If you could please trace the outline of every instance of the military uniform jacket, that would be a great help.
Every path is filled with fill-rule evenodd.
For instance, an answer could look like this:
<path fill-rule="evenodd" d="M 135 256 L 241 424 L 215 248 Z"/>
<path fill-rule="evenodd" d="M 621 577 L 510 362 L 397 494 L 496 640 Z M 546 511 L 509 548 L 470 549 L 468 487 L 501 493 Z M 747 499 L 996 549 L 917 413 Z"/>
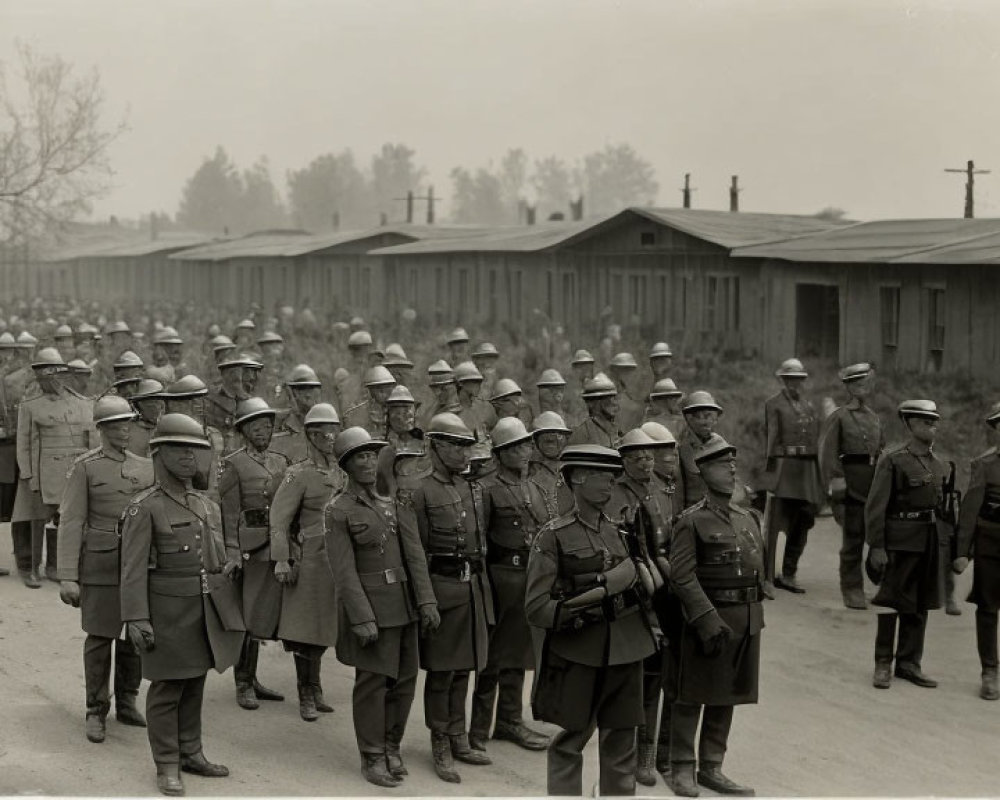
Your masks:
<path fill-rule="evenodd" d="M 490 434 L 498 419 L 496 413 L 490 404 L 478 397 L 473 397 L 468 406 L 461 400 L 459 404 L 460 408 L 456 413 L 461 418 L 468 428 L 476 434 L 478 441 L 490 441 Z"/>
<path fill-rule="evenodd" d="M 1000 456 L 994 446 L 970 462 L 970 481 L 961 506 L 957 553 L 959 557 L 1000 559 Z"/>
<path fill-rule="evenodd" d="M 681 434 L 687 427 L 682 414 L 654 413 L 650 408 L 644 417 L 643 422 L 655 422 L 662 425 L 668 429 L 676 439 L 680 438 Z"/>
<path fill-rule="evenodd" d="M 428 571 L 426 557 L 417 532 L 412 526 L 399 527 L 396 501 L 365 491 L 352 483 L 327 506 L 326 518 L 327 541 L 336 584 L 341 622 L 337 645 L 337 658 L 344 663 L 368 671 L 395 677 L 399 666 L 399 638 L 389 629 L 398 629 L 417 621 L 416 607 L 436 604 L 435 594 Z M 379 641 L 363 648 L 351 630 L 351 626 L 374 621 L 380 631 Z"/>
<path fill-rule="evenodd" d="M 486 510 L 480 485 L 436 469 L 411 490 L 408 504 L 400 507 L 399 524 L 403 536 L 418 535 L 426 554 L 432 585 L 442 620 L 439 630 L 421 639 L 421 667 L 433 671 L 479 669 L 486 665 L 487 645 L 487 626 L 495 622 L 492 590 L 485 570 L 486 538 L 485 530 Z"/>
<path fill-rule="evenodd" d="M 359 372 L 352 372 L 346 377 L 336 386 L 335 391 L 338 401 L 337 408 L 341 413 L 361 403 L 364 399 L 366 392 L 363 382 L 363 374 L 364 368 Z"/>
<path fill-rule="evenodd" d="M 671 547 L 671 590 L 680 601 L 684 617 L 681 640 L 674 649 L 678 662 L 678 698 L 680 702 L 714 705 L 728 705 L 756 702 L 759 664 L 759 634 L 764 625 L 760 589 L 764 573 L 764 544 L 759 522 L 753 513 L 731 502 L 723 508 L 707 497 L 681 513 L 675 522 Z M 712 658 L 705 656 L 696 628 L 697 621 L 708 615 L 718 615 L 733 631 L 732 640 L 719 656 Z"/>
<path fill-rule="evenodd" d="M 583 611 L 562 608 L 563 599 L 600 585 L 599 576 L 629 557 L 625 544 L 617 532 L 616 522 L 602 515 L 598 531 L 586 526 L 574 512 L 550 521 L 538 533 L 529 558 L 525 604 L 528 622 L 546 633 L 544 646 L 536 639 L 536 654 L 544 662 L 544 649 L 574 663 L 594 667 L 634 663 L 652 654 L 656 649 L 650 626 L 637 589 L 629 589 L 614 598 L 607 598 L 599 607 Z"/>
<path fill-rule="evenodd" d="M 406 499 L 397 493 L 401 490 L 408 496 L 411 490 L 434 471 L 431 460 L 426 451 L 424 440 L 414 435 L 401 436 L 393 431 L 388 431 L 386 438 L 389 444 L 379 450 L 378 459 L 376 489 L 378 494 L 402 501 Z M 396 458 L 399 452 L 411 452 L 419 455 L 400 459 Z"/>
<path fill-rule="evenodd" d="M 146 458 L 150 458 L 150 452 L 149 441 L 155 428 L 155 423 L 151 423 L 142 417 L 133 420 L 127 450 L 136 455 Z"/>
<path fill-rule="evenodd" d="M 196 678 L 212 667 L 221 672 L 237 661 L 245 634 L 237 586 L 220 573 L 226 558 L 219 507 L 200 492 L 188 489 L 178 493 L 166 491 L 159 483 L 135 496 L 125 510 L 122 534 L 121 611 L 122 621 L 150 620 L 154 631 L 155 645 L 151 651 L 142 653 L 143 677 L 152 680 Z"/>
<path fill-rule="evenodd" d="M 922 553 L 928 549 L 930 538 L 938 535 L 937 513 L 943 501 L 943 484 L 949 474 L 949 466 L 931 452 L 921 454 L 917 445 L 906 443 L 886 450 L 878 460 L 865 508 L 866 540 L 869 546 L 898 551 Z"/>
<path fill-rule="evenodd" d="M 76 458 L 86 452 L 93 430 L 92 401 L 70 390 L 66 389 L 58 394 L 45 394 L 21 403 L 18 416 L 17 457 L 22 480 L 27 479 L 32 490 L 40 493 L 42 502 L 48 505 L 58 505 L 61 501 L 69 470 Z"/>
<path fill-rule="evenodd" d="M 840 478 L 846 482 L 846 497 L 856 503 L 865 503 L 874 474 L 875 465 L 885 446 L 885 436 L 879 416 L 870 408 L 853 399 L 850 403 L 836 409 L 825 422 L 820 442 L 820 464 L 824 482 L 828 485 L 833 479 Z"/>
<path fill-rule="evenodd" d="M 219 483 L 226 550 L 232 560 L 271 561 L 270 548 L 269 512 L 272 498 L 289 465 L 286 456 L 269 449 L 261 453 L 254 450 L 240 449 L 225 458 Z"/>
<path fill-rule="evenodd" d="M 822 504 L 825 494 L 820 484 L 818 461 L 819 420 L 810 401 L 805 398 L 793 399 L 786 389 L 765 401 L 765 422 L 767 469 L 764 475 L 762 487 L 774 492 L 775 497 L 802 500 L 818 506 Z"/>
<path fill-rule="evenodd" d="M 24 370 L 20 369 L 0 377 L 0 484 L 14 484 L 17 479 L 16 443 L 18 408 L 24 389 L 24 381 L 28 376 L 23 374 Z"/>
<path fill-rule="evenodd" d="M 346 487 L 347 477 L 335 463 L 325 464 L 311 458 L 288 467 L 280 484 L 275 492 L 270 511 L 270 535 L 271 557 L 273 561 L 300 561 L 302 557 L 302 540 L 323 536 L 324 532 L 324 514 L 328 504 Z"/>
<path fill-rule="evenodd" d="M 603 419 L 589 417 L 574 429 L 568 440 L 567 444 L 571 445 L 582 444 L 595 444 L 614 449 L 621 436 L 621 432 L 617 426 Z"/>
<path fill-rule="evenodd" d="M 370 398 L 346 410 L 344 420 L 344 428 L 357 426 L 366 429 L 375 439 L 384 439 L 387 431 L 387 412 L 385 406 L 378 405 Z"/>
<path fill-rule="evenodd" d="M 309 446 L 305 434 L 304 418 L 292 409 L 276 427 L 270 445 L 270 449 L 283 454 L 293 464 L 307 459 Z"/>
<path fill-rule="evenodd" d="M 241 399 L 232 394 L 225 386 L 220 385 L 217 389 L 211 389 L 205 397 L 205 417 L 206 425 L 217 429 L 223 434 L 225 445 L 225 453 L 229 453 L 239 448 L 238 435 L 234 428 L 237 406 Z"/>
<path fill-rule="evenodd" d="M 694 459 L 697 454 L 711 438 L 703 442 L 689 427 L 685 427 L 677 439 L 678 468 L 681 473 L 681 480 L 683 487 L 683 496 L 682 507 L 687 508 L 705 497 L 706 487 Z"/>
<path fill-rule="evenodd" d="M 619 389 L 620 409 L 617 420 L 619 426 L 624 432 L 638 427 L 642 422 L 645 412 L 645 404 L 635 399 L 626 391 Z"/>
<path fill-rule="evenodd" d="M 548 518 L 551 519 L 573 511 L 574 503 L 572 492 L 566 484 L 559 468 L 560 464 L 558 460 L 552 460 L 539 456 L 532 460 L 529 467 L 529 476 L 538 486 L 542 492 Z"/>

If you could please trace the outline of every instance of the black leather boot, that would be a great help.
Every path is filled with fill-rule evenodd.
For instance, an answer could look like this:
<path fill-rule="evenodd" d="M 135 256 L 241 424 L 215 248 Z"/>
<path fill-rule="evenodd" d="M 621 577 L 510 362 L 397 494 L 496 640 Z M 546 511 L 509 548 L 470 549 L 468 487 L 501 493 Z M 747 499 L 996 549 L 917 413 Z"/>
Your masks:
<path fill-rule="evenodd" d="M 156 782 L 158 790 L 163 794 L 169 796 L 185 796 L 185 788 L 180 776 L 179 765 L 175 763 L 171 764 L 157 763 L 156 767 L 157 773 Z"/>
<path fill-rule="evenodd" d="M 311 663 L 309 657 L 299 653 L 294 653 L 294 659 L 296 670 L 298 696 L 299 700 L 299 712 L 302 719 L 308 722 L 316 721 L 319 715 L 316 706 L 314 696 L 314 686 L 310 683 L 311 673 Z"/>
<path fill-rule="evenodd" d="M 401 781 L 390 773 L 387 766 L 385 755 L 380 753 L 362 753 L 362 774 L 366 781 L 380 787 L 393 788 L 400 786 Z"/>
<path fill-rule="evenodd" d="M 449 738 L 447 734 L 431 732 L 432 753 L 435 772 L 441 780 L 452 783 L 461 783 L 461 778 L 455 769 Z"/>

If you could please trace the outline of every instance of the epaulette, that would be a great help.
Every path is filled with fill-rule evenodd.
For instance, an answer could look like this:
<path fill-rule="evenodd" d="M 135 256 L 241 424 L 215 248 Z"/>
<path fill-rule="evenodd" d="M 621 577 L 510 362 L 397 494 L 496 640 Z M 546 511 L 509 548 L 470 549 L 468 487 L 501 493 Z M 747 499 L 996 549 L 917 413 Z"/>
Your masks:
<path fill-rule="evenodd" d="M 546 530 L 558 530 L 569 526 L 575 522 L 575 511 L 572 511 L 556 517 L 548 521 L 539 529 L 539 533 Z"/>
<path fill-rule="evenodd" d="M 707 503 L 707 498 L 702 498 L 702 499 L 689 506 L 680 512 L 677 516 L 678 520 L 706 507 Z"/>
<path fill-rule="evenodd" d="M 133 495 L 129 503 L 129 507 L 137 506 L 150 497 L 159 492 L 162 491 L 160 486 L 157 484 L 146 488 Z"/>
<path fill-rule="evenodd" d="M 883 452 L 883 455 L 890 456 L 901 453 L 907 449 L 907 442 L 903 442 L 902 443 L 898 443 L 886 447 Z"/>
<path fill-rule="evenodd" d="M 66 391 L 66 392 L 80 399 L 90 400 L 91 398 L 79 392 L 73 388 L 68 386 L 63 387 Z"/>
<path fill-rule="evenodd" d="M 234 457 L 241 454 L 245 453 L 246 447 L 242 447 L 230 453 L 223 456 L 221 461 L 228 462 Z"/>
<path fill-rule="evenodd" d="M 352 412 L 366 405 L 368 401 L 363 401 L 350 407 L 344 412 L 344 416 L 346 416 Z"/>
<path fill-rule="evenodd" d="M 94 460 L 103 456 L 103 450 L 101 446 L 97 447 L 85 452 L 74 459 L 74 464 L 82 463 L 82 462 Z"/>

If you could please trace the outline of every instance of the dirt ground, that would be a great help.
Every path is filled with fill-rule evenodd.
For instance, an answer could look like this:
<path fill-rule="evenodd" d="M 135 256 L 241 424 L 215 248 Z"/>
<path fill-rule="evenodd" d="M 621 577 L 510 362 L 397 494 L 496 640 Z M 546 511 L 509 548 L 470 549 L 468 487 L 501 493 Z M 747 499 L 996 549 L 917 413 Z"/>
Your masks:
<path fill-rule="evenodd" d="M 963 616 L 930 615 L 924 670 L 942 682 L 932 691 L 897 681 L 888 692 L 871 688 L 875 613 L 844 610 L 837 586 L 838 531 L 830 518 L 823 518 L 813 533 L 799 573 L 807 595 L 783 594 L 765 606 L 761 704 L 737 709 L 725 771 L 736 780 L 753 785 L 761 796 L 992 795 L 998 792 L 1000 773 L 995 756 L 1000 738 L 1000 704 L 980 700 L 972 605 L 963 604 Z M 401 794 L 429 796 L 539 795 L 545 792 L 545 756 L 499 742 L 490 747 L 493 767 L 460 766 L 461 785 L 444 784 L 433 775 L 419 686 L 403 747 L 410 774 L 401 790 L 380 790 L 361 779 L 351 720 L 352 672 L 327 655 L 324 667 L 324 693 L 337 711 L 309 725 L 298 718 L 292 658 L 276 644 L 262 649 L 260 675 L 265 683 L 286 693 L 285 703 L 268 703 L 251 713 L 236 707 L 231 674 L 209 676 L 204 713 L 204 739 L 207 756 L 228 765 L 233 775 L 224 781 L 185 776 L 188 795 L 356 795 Z M 157 795 L 145 732 L 109 721 L 104 745 L 89 744 L 83 733 L 82 634 L 76 611 L 60 603 L 54 582 L 31 592 L 14 576 L 0 579 L 0 794 L 93 795 Z M 586 786 L 596 779 L 596 736 L 587 753 Z M 657 797 L 671 794 L 662 783 L 646 792 Z M 972 570 L 960 578 L 959 591 L 964 599 Z M 3 524 L 0 539 L 8 551 L 9 533 Z M 12 556 L 4 552 L 0 565 L 11 566 Z"/>

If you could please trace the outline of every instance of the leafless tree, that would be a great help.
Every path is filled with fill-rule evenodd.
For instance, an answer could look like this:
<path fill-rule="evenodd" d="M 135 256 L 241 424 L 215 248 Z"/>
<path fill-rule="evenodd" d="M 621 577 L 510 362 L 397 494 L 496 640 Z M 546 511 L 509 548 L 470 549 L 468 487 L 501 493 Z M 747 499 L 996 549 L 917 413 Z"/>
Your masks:
<path fill-rule="evenodd" d="M 98 73 L 94 70 L 84 75 L 75 74 L 72 66 L 57 55 L 45 55 L 24 44 L 17 44 L 18 58 L 15 65 L 0 63 L 0 242 L 16 240 L 51 232 L 89 209 L 91 202 L 107 191 L 113 174 L 109 162 L 108 148 L 126 129 L 125 119 L 110 127 L 103 125 L 102 116 L 105 99 Z"/>

